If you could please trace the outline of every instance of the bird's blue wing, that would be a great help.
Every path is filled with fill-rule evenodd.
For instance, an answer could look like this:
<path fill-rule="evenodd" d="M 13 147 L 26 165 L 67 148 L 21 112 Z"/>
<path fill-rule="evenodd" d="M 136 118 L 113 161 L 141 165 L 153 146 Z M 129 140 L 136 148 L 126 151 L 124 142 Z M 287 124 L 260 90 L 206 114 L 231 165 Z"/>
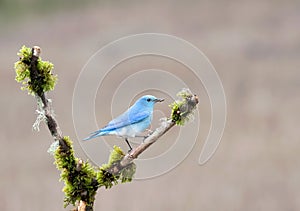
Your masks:
<path fill-rule="evenodd" d="M 109 131 L 124 127 L 130 125 L 135 124 L 142 121 L 148 117 L 149 117 L 150 113 L 148 111 L 136 112 L 135 112 L 128 111 L 123 114 L 119 116 L 111 121 L 110 121 L 108 125 L 101 129 L 101 131 Z"/>
<path fill-rule="evenodd" d="M 108 125 L 101 129 L 90 134 L 91 135 L 82 140 L 89 140 L 96 137 L 106 135 L 115 130 L 129 125 L 135 124 L 142 121 L 148 117 L 149 117 L 150 113 L 147 111 L 137 112 L 133 112 L 129 110 L 111 121 L 110 121 Z"/>

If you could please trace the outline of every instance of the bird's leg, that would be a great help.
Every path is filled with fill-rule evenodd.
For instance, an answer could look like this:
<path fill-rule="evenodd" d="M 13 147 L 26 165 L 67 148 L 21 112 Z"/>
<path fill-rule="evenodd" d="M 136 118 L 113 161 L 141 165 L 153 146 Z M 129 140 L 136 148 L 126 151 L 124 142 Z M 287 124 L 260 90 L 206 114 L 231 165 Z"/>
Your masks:
<path fill-rule="evenodd" d="M 127 138 L 125 138 L 125 140 L 127 144 L 129 147 L 128 153 L 129 152 L 133 149 L 132 148 Z"/>

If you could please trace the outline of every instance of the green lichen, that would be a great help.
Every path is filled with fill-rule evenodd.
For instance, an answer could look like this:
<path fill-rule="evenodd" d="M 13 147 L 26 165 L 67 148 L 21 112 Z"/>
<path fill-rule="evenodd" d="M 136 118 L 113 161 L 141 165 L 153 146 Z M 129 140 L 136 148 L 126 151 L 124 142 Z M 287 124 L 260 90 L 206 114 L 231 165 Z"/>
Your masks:
<path fill-rule="evenodd" d="M 68 137 L 64 137 L 64 143 L 66 143 L 66 147 L 59 146 L 55 153 L 55 163 L 57 167 L 61 172 L 61 176 L 60 180 L 64 181 L 65 185 L 63 191 L 65 194 L 64 205 L 65 207 L 71 204 L 75 206 L 75 203 L 83 199 L 87 204 L 87 205 L 92 206 L 95 198 L 96 192 L 99 186 L 99 185 L 96 179 L 96 172 L 93 166 L 87 162 L 84 162 L 75 157 L 74 152 L 72 148 L 72 142 Z"/>
<path fill-rule="evenodd" d="M 30 70 L 31 72 L 31 69 L 32 49 L 25 46 L 22 46 L 22 47 L 18 53 L 20 60 L 16 62 L 14 66 L 16 73 L 15 81 L 22 83 L 23 86 L 20 88 L 23 90 L 28 90 L 28 93 L 33 95 L 35 94 L 39 94 L 42 92 L 47 92 L 53 90 L 57 81 L 57 76 L 52 74 L 53 65 L 51 62 L 47 61 L 42 61 L 41 58 L 38 58 L 37 62 L 37 66 L 38 72 L 36 76 L 33 80 Z"/>
<path fill-rule="evenodd" d="M 172 108 L 171 117 L 172 121 L 173 121 L 178 125 L 182 126 L 183 125 L 190 120 L 193 119 L 193 111 L 195 110 L 196 104 L 195 102 L 191 101 L 191 98 L 194 96 L 189 89 L 183 89 L 176 95 L 181 98 L 181 100 L 177 100 L 170 105 L 168 105 Z"/>
<path fill-rule="evenodd" d="M 107 170 L 109 169 L 116 165 L 123 159 L 125 155 L 121 149 L 120 147 L 114 146 L 114 147 L 110 155 L 108 163 L 101 166 L 100 170 L 97 175 L 97 181 L 99 182 L 100 186 L 104 186 L 106 188 L 110 188 L 114 185 L 118 184 L 119 182 L 123 183 L 127 182 L 131 182 L 136 170 L 136 166 L 133 162 L 124 168 L 116 174 L 112 174 Z"/>

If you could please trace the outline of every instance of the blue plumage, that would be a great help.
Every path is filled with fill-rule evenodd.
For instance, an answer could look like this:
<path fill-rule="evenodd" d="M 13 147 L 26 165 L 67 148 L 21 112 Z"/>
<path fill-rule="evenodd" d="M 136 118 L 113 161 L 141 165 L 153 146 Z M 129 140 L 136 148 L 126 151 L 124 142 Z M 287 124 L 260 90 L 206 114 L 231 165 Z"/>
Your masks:
<path fill-rule="evenodd" d="M 98 136 L 113 135 L 124 137 L 130 149 L 132 149 L 127 139 L 129 137 L 134 137 L 136 136 L 145 130 L 150 126 L 152 120 L 154 104 L 157 102 L 162 102 L 164 99 L 159 99 L 151 95 L 145 95 L 137 100 L 134 105 L 133 105 L 125 112 L 119 116 L 109 122 L 108 125 L 99 130 L 92 133 L 88 137 L 82 140 L 89 140 Z"/>

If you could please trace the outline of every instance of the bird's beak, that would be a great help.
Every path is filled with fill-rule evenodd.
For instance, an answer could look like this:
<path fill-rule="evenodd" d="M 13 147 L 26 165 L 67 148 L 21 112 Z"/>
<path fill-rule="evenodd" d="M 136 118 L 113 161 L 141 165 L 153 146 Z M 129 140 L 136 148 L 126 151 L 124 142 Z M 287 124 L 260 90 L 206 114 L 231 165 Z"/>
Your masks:
<path fill-rule="evenodd" d="M 159 99 L 155 99 L 154 102 L 163 102 L 164 100 L 165 99 L 161 99 L 157 98 Z"/>

